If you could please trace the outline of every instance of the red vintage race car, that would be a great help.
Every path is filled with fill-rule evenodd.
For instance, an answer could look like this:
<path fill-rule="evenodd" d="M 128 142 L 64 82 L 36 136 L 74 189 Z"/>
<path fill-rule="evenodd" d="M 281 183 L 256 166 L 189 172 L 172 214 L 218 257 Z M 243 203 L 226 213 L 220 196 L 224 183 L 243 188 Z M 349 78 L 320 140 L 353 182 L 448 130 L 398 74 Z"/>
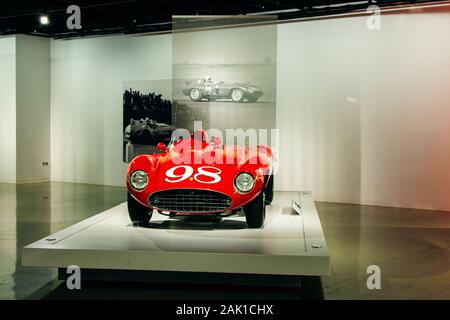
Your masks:
<path fill-rule="evenodd" d="M 273 198 L 273 174 L 272 169 L 273 157 L 271 147 L 260 145 L 254 148 L 232 146 L 224 146 L 218 138 L 209 139 L 205 131 L 192 133 L 189 137 L 173 138 L 168 146 L 161 143 L 157 147 L 159 153 L 142 155 L 135 157 L 129 165 L 126 180 L 128 192 L 128 210 L 131 221 L 143 225 L 148 224 L 154 210 L 170 216 L 185 215 L 211 215 L 219 219 L 234 213 L 243 208 L 248 226 L 252 228 L 258 228 L 263 226 L 265 217 L 265 205 L 270 204 Z"/>

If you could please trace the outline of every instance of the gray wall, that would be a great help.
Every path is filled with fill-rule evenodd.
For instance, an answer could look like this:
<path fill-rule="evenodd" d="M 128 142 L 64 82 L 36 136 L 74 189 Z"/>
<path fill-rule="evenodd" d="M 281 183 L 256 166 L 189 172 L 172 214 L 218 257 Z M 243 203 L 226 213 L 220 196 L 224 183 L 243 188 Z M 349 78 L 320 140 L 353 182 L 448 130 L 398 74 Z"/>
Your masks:
<path fill-rule="evenodd" d="M 45 38 L 20 35 L 16 37 L 16 61 L 17 123 L 17 150 L 17 182 L 48 181 L 50 178 L 50 168 L 47 166 L 42 166 L 42 162 L 50 162 L 50 40 Z"/>
<path fill-rule="evenodd" d="M 0 182 L 16 183 L 16 106 L 15 65 L 15 37 L 1 37 L 0 40 Z"/>
<path fill-rule="evenodd" d="M 0 38 L 0 141 L 1 145 L 0 160 L 0 182 L 9 182 L 14 183 L 40 181 L 48 181 L 50 177 L 50 168 L 40 166 L 43 161 L 48 162 L 50 158 L 50 45 L 50 39 L 20 35 L 18 36 Z"/>
<path fill-rule="evenodd" d="M 51 170 L 52 180 L 111 185 L 124 185 L 126 166 L 122 161 L 122 148 L 123 136 L 122 127 L 123 101 L 122 97 L 124 81 L 171 79 L 171 39 L 167 34 L 156 36 L 123 36 L 63 41 L 51 41 L 51 137 L 52 144 L 51 155 Z"/>
<path fill-rule="evenodd" d="M 277 122 L 281 131 L 280 170 L 278 177 L 278 190 L 312 189 L 317 199 L 331 201 L 422 208 L 450 209 L 450 89 L 450 15 L 448 11 L 427 13 L 396 14 L 382 15 L 381 30 L 367 30 L 365 17 L 323 20 L 284 25 L 279 28 Z"/>

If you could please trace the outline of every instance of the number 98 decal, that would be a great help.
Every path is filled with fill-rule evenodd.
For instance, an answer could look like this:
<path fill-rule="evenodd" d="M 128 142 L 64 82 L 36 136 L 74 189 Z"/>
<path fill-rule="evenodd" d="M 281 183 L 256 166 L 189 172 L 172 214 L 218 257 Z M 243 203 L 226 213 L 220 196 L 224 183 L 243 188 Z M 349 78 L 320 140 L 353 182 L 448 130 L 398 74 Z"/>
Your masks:
<path fill-rule="evenodd" d="M 210 166 L 206 166 L 198 167 L 196 172 L 194 175 L 194 170 L 191 166 L 183 165 L 179 165 L 181 166 L 176 166 L 166 171 L 166 176 L 165 181 L 171 183 L 175 183 L 183 181 L 193 176 L 193 179 L 200 183 L 208 184 L 212 184 L 217 183 L 221 181 L 221 170 L 215 167 Z"/>

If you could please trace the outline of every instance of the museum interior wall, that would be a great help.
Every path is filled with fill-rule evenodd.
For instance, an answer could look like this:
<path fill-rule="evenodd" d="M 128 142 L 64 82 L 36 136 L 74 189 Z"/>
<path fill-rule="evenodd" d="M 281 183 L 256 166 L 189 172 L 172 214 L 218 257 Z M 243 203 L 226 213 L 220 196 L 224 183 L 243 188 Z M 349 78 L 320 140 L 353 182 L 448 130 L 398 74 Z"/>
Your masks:
<path fill-rule="evenodd" d="M 0 182 L 16 183 L 16 110 L 15 77 L 15 37 L 2 37 L 0 40 L 0 124 L 0 144 L 1 148 L 0 157 Z"/>
<path fill-rule="evenodd" d="M 450 134 L 448 103 L 450 92 L 447 88 L 450 78 L 450 21 L 447 13 L 384 14 L 380 30 L 367 30 L 365 17 L 358 17 L 280 24 L 278 28 L 276 120 L 280 133 L 280 169 L 275 180 L 276 190 L 312 189 L 316 200 L 422 208 L 450 209 L 449 185 L 450 177 L 450 146 L 447 141 Z M 172 47 L 171 34 L 142 36 L 133 35 L 71 40 L 52 40 L 50 46 L 51 70 L 51 180 L 123 186 L 126 167 L 122 155 L 122 102 L 123 84 L 127 81 L 168 80 L 172 75 Z M 1 38 L 1 64 L 8 64 L 7 59 L 14 59 L 14 52 L 5 56 L 11 38 Z M 14 96 L 2 85 L 2 111 L 9 105 L 14 106 Z M 8 141 L 2 133 L 2 150 L 7 150 Z M 0 78 L 4 84 L 11 79 L 2 72 Z M 2 175 L 7 171 L 1 165 Z M 8 128 L 1 125 L 2 132 Z"/>
<path fill-rule="evenodd" d="M 122 154 L 123 126 L 122 122 L 123 110 L 123 84 L 129 81 L 171 79 L 171 38 L 167 35 L 155 36 L 128 36 L 106 37 L 65 41 L 51 41 L 51 138 L 52 142 L 51 157 L 51 170 L 52 180 L 123 186 L 125 185 L 125 173 L 127 164 L 123 162 Z"/>
<path fill-rule="evenodd" d="M 41 164 L 50 160 L 50 50 L 50 40 L 45 38 L 20 35 L 19 36 L 0 38 L 0 104 L 1 108 L 0 125 L 1 154 L 0 159 L 0 181 L 15 183 L 39 181 L 48 181 L 50 177 L 49 167 Z"/>
<path fill-rule="evenodd" d="M 450 21 L 448 11 L 417 14 L 382 14 L 381 30 L 367 30 L 365 17 L 325 20 L 279 25 L 277 120 L 281 132 L 280 159 L 282 169 L 277 176 L 277 187 L 282 190 L 301 189 L 313 189 L 316 199 L 343 202 L 422 208 L 450 209 L 450 143 L 449 109 L 450 93 L 447 86 L 450 81 Z"/>
<path fill-rule="evenodd" d="M 17 154 L 17 182 L 49 181 L 50 177 L 50 168 L 45 163 L 50 161 L 50 40 L 42 37 L 37 37 L 21 35 L 16 37 L 16 106 L 17 110 L 16 115 L 16 135 L 17 142 L 16 146 Z"/>

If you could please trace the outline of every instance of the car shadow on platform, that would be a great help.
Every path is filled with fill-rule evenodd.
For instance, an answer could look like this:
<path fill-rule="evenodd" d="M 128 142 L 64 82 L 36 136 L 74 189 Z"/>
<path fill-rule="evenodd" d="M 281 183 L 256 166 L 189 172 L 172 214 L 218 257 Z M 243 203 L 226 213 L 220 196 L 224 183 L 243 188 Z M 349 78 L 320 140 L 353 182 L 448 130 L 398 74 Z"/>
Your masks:
<path fill-rule="evenodd" d="M 162 220 L 155 219 L 150 221 L 150 223 L 146 225 L 138 225 L 137 227 L 152 229 L 187 230 L 231 230 L 244 229 L 248 228 L 247 223 L 241 220 L 233 219 L 233 217 L 226 217 L 220 220 L 211 216 L 179 216 L 168 219 Z"/>

